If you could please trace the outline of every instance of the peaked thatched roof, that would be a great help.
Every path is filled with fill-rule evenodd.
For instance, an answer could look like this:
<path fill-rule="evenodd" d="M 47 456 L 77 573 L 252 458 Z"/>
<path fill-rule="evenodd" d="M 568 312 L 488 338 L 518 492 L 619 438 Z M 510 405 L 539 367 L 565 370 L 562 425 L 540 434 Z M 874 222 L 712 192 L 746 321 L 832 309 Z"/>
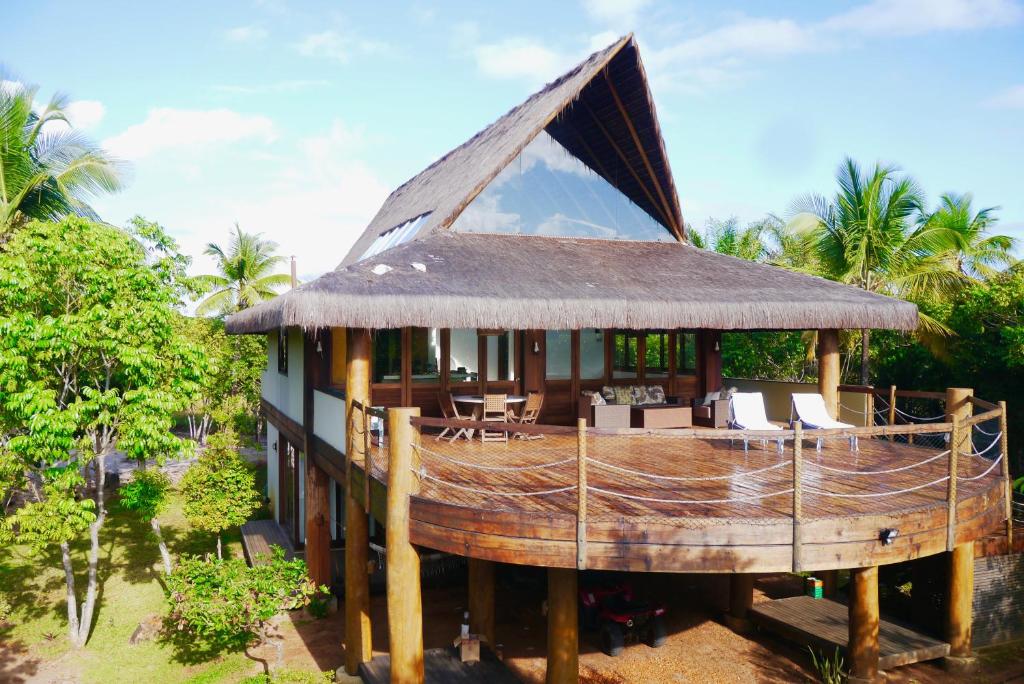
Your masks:
<path fill-rule="evenodd" d="M 228 330 L 235 333 L 259 332 L 283 326 L 319 327 L 332 326 L 383 328 L 409 326 L 464 328 L 554 329 L 597 328 L 701 328 L 731 330 L 851 328 L 913 329 L 917 323 L 917 306 L 816 277 L 725 256 L 680 243 L 599 240 L 458 233 L 442 231 L 330 273 L 272 300 L 229 317 Z"/>
<path fill-rule="evenodd" d="M 555 139 L 682 240 L 682 216 L 653 103 L 635 40 L 629 35 L 595 53 L 395 190 L 388 198 L 342 262 L 341 268 L 356 262 L 379 235 L 411 219 L 429 213 L 418 232 L 419 239 L 448 228 L 470 201 L 541 131 L 547 129 Z"/>

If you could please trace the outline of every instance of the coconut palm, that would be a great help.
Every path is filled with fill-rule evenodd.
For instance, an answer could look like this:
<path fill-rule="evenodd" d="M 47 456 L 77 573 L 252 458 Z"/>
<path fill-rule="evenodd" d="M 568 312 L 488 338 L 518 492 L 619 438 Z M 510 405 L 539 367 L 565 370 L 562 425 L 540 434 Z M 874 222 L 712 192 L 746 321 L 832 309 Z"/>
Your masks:
<path fill-rule="evenodd" d="M 284 257 L 276 255 L 277 243 L 261 238 L 261 234 L 243 232 L 236 222 L 230 245 L 227 250 L 214 243 L 209 243 L 204 253 L 216 258 L 219 274 L 202 276 L 199 280 L 213 291 L 197 307 L 197 313 L 204 314 L 213 312 L 228 313 L 241 310 L 277 296 L 275 288 L 289 284 L 291 276 L 275 272 L 285 261 Z"/>
<path fill-rule="evenodd" d="M 851 284 L 869 291 L 907 299 L 936 301 L 950 295 L 962 285 L 965 279 L 948 255 L 953 245 L 949 231 L 917 220 L 921 213 L 923 194 L 911 177 L 900 175 L 897 167 L 877 165 L 866 176 L 854 160 L 846 158 L 835 176 L 840 189 L 831 200 L 815 194 L 797 200 L 792 226 L 812 224 L 819 268 L 826 277 Z M 920 339 L 934 349 L 938 347 L 940 338 L 950 333 L 940 322 L 922 314 L 918 334 Z M 867 384 L 869 377 L 869 329 L 861 331 L 861 382 Z"/>
<path fill-rule="evenodd" d="M 33 219 L 58 220 L 70 214 L 75 214 L 95 218 L 95 214 L 85 201 L 93 196 L 121 189 L 123 166 L 87 138 L 67 125 L 67 98 L 59 94 L 54 96 L 46 106 L 38 111 L 33 107 L 38 88 L 19 85 L 0 87 L 0 242 L 13 230 Z"/>
<path fill-rule="evenodd" d="M 1012 252 L 1017 246 L 1016 239 L 1005 235 L 990 235 L 989 230 L 999 221 L 995 214 L 999 207 L 989 207 L 973 212 L 971 193 L 961 194 L 943 194 L 940 198 L 938 208 L 922 220 L 928 226 L 949 231 L 949 237 L 954 244 L 952 254 L 956 267 L 963 275 L 977 279 L 987 279 L 997 274 L 1001 268 L 1009 267 L 1017 261 Z"/>

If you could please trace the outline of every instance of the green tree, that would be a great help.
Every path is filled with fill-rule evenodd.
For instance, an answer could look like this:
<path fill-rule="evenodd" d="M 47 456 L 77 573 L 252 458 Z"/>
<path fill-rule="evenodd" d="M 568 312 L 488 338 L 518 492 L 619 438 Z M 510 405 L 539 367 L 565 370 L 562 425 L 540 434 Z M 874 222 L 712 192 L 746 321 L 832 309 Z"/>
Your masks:
<path fill-rule="evenodd" d="M 32 222 L 16 232 L 0 254 L 0 419 L 0 438 L 5 458 L 16 462 L 20 480 L 27 489 L 28 502 L 3 519 L 5 533 L 37 549 L 59 545 L 67 584 L 69 634 L 73 645 L 83 646 L 90 632 L 98 591 L 99 538 L 106 515 L 104 495 L 107 458 L 115 447 L 137 461 L 180 453 L 184 444 L 170 432 L 174 413 L 182 409 L 195 384 L 195 370 L 202 362 L 201 352 L 182 343 L 173 332 L 175 293 L 147 263 L 144 248 L 123 230 L 72 217 L 59 223 Z M 70 543 L 87 531 L 90 542 L 86 593 L 79 613 Z M 84 475 L 91 469 L 91 483 Z"/>
<path fill-rule="evenodd" d="M 1016 262 L 1013 252 L 1018 242 L 1010 236 L 989 234 L 990 229 L 999 221 L 995 214 L 999 207 L 987 207 L 974 212 L 972 205 L 973 198 L 970 193 L 962 194 L 944 194 L 940 197 L 938 209 L 923 218 L 926 226 L 947 231 L 953 245 L 951 251 L 957 270 L 964 275 L 976 279 L 989 279 Z"/>
<path fill-rule="evenodd" d="M 808 223 L 812 224 L 819 268 L 826 277 L 857 286 L 868 291 L 913 300 L 941 299 L 954 293 L 964 284 L 964 279 L 946 256 L 952 245 L 948 231 L 915 221 L 922 210 L 923 194 L 911 177 L 899 175 L 897 167 L 877 165 L 866 176 L 855 161 L 847 157 L 840 166 L 836 178 L 839 188 L 832 200 L 815 194 L 803 197 L 795 204 L 796 216 L 792 224 L 795 230 L 806 230 Z M 935 319 L 922 314 L 919 333 L 923 339 L 935 341 L 935 336 L 948 334 L 949 330 Z M 870 330 L 861 331 L 861 359 L 860 380 L 863 385 L 869 382 L 869 352 Z"/>
<path fill-rule="evenodd" d="M 183 476 L 180 487 L 184 500 L 184 513 L 190 524 L 199 529 L 215 534 L 217 538 L 217 557 L 222 558 L 222 531 L 241 526 L 261 504 L 262 496 L 256 488 L 255 477 L 251 469 L 238 454 L 236 436 L 230 427 L 223 428 L 209 437 L 207 449 Z"/>
<path fill-rule="evenodd" d="M 170 574 L 174 566 L 160 526 L 159 517 L 167 508 L 171 486 L 169 476 L 157 469 L 140 469 L 135 472 L 131 480 L 120 487 L 120 504 L 122 508 L 136 512 L 144 521 L 149 522 L 157 541 L 166 574 Z"/>
<path fill-rule="evenodd" d="M 262 239 L 261 235 L 243 232 L 236 222 L 230 246 L 226 250 L 215 243 L 209 243 L 204 253 L 217 259 L 218 274 L 203 276 L 202 281 L 213 291 L 199 305 L 196 310 L 198 314 L 229 313 L 250 307 L 260 302 L 277 296 L 276 288 L 290 284 L 290 275 L 274 273 L 285 262 L 284 258 L 275 254 L 277 243 Z"/>
<path fill-rule="evenodd" d="M 0 88 L 0 243 L 14 230 L 31 220 L 59 220 L 69 215 L 96 216 L 85 201 L 95 195 L 119 191 L 121 187 L 122 165 L 84 136 L 67 125 L 67 97 L 57 94 L 39 112 L 33 107 L 38 88 L 18 85 L 10 88 Z"/>

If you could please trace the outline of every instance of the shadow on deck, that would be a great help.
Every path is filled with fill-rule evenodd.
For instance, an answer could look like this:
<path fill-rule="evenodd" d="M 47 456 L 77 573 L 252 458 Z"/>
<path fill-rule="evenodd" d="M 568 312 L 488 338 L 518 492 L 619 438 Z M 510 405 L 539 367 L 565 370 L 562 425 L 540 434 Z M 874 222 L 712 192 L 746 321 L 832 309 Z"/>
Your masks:
<path fill-rule="evenodd" d="M 515 684 L 520 681 L 511 671 L 488 650 L 481 647 L 481 661 L 474 663 L 462 663 L 451 648 L 435 648 L 424 651 L 425 682 L 441 684 Z M 370 662 L 360 665 L 359 673 L 362 680 L 368 684 L 387 684 L 391 681 L 390 674 L 390 658 L 387 654 L 374 657 Z"/>

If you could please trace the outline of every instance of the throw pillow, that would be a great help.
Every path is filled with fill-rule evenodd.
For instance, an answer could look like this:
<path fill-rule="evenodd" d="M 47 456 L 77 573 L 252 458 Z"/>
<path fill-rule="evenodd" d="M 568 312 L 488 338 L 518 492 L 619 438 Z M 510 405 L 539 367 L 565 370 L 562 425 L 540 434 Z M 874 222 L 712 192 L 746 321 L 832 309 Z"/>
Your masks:
<path fill-rule="evenodd" d="M 628 405 L 633 404 L 633 387 L 629 386 L 623 387 L 617 386 L 612 388 L 613 392 L 614 403 Z"/>
<path fill-rule="evenodd" d="M 604 398 L 607 403 L 615 403 L 615 394 L 614 389 L 610 386 L 602 386 L 600 393 Z"/>
<path fill-rule="evenodd" d="M 665 404 L 667 401 L 665 392 L 662 386 L 658 385 L 647 386 L 647 395 L 649 404 Z"/>
<path fill-rule="evenodd" d="M 585 390 L 581 393 L 586 396 L 589 396 L 591 405 L 604 405 L 607 403 L 604 397 L 600 392 L 589 390 Z"/>

